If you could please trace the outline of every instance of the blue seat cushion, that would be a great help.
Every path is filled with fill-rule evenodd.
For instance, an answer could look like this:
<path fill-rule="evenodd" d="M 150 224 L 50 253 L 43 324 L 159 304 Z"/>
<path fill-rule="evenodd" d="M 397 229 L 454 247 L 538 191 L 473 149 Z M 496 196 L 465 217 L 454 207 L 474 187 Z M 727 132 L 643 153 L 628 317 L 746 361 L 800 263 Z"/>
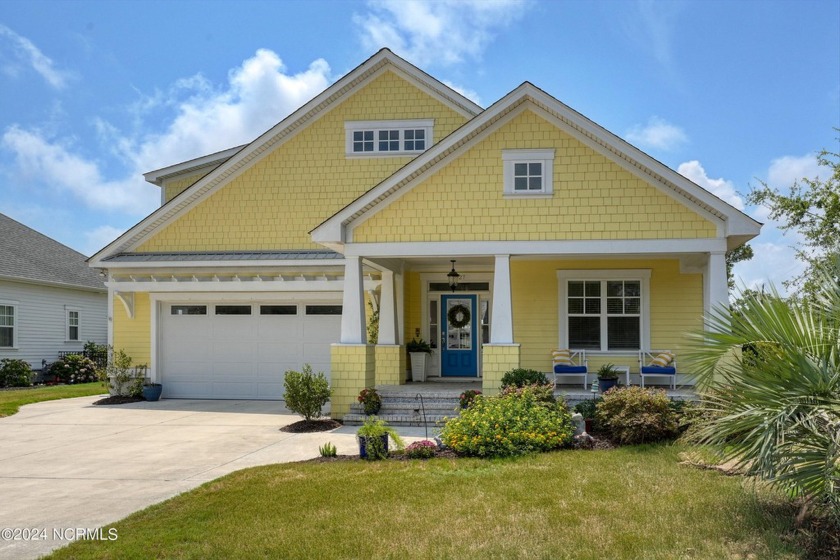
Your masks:
<path fill-rule="evenodd" d="M 558 364 L 554 366 L 554 373 L 563 374 L 583 374 L 587 373 L 587 366 L 573 366 Z"/>
<path fill-rule="evenodd" d="M 674 375 L 676 372 L 675 367 L 669 366 L 665 367 L 655 366 L 643 366 L 641 369 L 641 373 L 645 374 L 664 375 Z"/>

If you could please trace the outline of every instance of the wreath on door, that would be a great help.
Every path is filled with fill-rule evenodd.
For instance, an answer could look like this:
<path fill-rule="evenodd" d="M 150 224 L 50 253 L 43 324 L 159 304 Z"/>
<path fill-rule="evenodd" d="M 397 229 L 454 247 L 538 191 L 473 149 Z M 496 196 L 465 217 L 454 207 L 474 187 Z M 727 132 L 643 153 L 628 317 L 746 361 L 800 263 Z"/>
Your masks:
<path fill-rule="evenodd" d="M 461 304 L 456 304 L 450 308 L 447 314 L 448 321 L 451 326 L 457 328 L 462 328 L 470 323 L 471 317 L 470 310 L 465 306 Z"/>

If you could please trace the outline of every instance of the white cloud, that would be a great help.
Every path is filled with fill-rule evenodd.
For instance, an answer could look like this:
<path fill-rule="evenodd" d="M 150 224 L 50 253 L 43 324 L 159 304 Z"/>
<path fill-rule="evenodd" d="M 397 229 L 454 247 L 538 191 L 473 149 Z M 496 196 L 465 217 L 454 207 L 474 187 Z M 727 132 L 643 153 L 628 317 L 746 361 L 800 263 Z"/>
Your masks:
<path fill-rule="evenodd" d="M 785 241 L 774 242 L 753 240 L 750 244 L 753 248 L 754 256 L 751 260 L 738 263 L 732 268 L 737 287 L 741 288 L 760 289 L 766 287 L 775 286 L 781 295 L 787 295 L 787 290 L 782 283 L 796 277 L 804 271 L 805 265 L 796 258 L 795 250 Z M 775 232 L 772 227 L 765 225 L 759 240 L 768 237 L 772 237 Z"/>
<path fill-rule="evenodd" d="M 467 89 L 456 85 L 446 80 L 441 80 L 445 85 L 451 88 L 458 93 L 480 106 L 481 106 L 481 102 L 479 94 L 473 90 Z"/>
<path fill-rule="evenodd" d="M 53 61 L 28 39 L 18 34 L 6 26 L 0 23 L 0 38 L 5 38 L 10 46 L 14 59 L 31 67 L 51 86 L 58 90 L 66 86 L 69 73 L 56 69 Z M 8 63 L 13 57 L 5 57 L 6 61 L 6 73 L 16 74 L 16 69 Z"/>
<path fill-rule="evenodd" d="M 518 19 L 529 4 L 524 0 L 369 0 L 369 13 L 354 16 L 354 21 L 361 29 L 363 46 L 372 51 L 386 46 L 419 66 L 434 63 L 449 65 L 463 62 L 467 58 L 478 60 L 498 30 Z"/>
<path fill-rule="evenodd" d="M 125 166 L 121 177 L 109 178 L 101 163 L 74 152 L 72 143 L 65 139 L 53 139 L 38 130 L 27 130 L 15 125 L 8 128 L 0 139 L 0 146 L 14 153 L 17 178 L 45 189 L 56 189 L 71 193 L 92 208 L 121 211 L 135 216 L 148 214 L 159 202 L 159 189 L 143 181 L 142 173 L 251 141 L 327 87 L 330 82 L 330 68 L 324 60 L 316 60 L 304 72 L 289 75 L 276 53 L 262 49 L 230 72 L 226 84 L 217 88 L 200 75 L 178 80 L 166 95 L 158 92 L 134 105 L 136 126 L 157 109 L 168 108 L 175 111 L 162 132 L 125 133 L 104 120 L 94 118 L 94 126 L 108 150 L 119 156 Z"/>
<path fill-rule="evenodd" d="M 801 156 L 785 156 L 772 161 L 767 173 L 767 185 L 783 190 L 786 190 L 796 182 L 804 178 L 813 179 L 818 177 L 824 180 L 829 173 L 826 168 L 821 168 L 818 163 L 815 154 Z"/>
<path fill-rule="evenodd" d="M 709 177 L 699 161 L 693 160 L 679 165 L 677 171 L 682 175 L 720 198 L 739 210 L 744 210 L 744 202 L 738 194 L 733 183 L 722 178 L 714 179 Z"/>
<path fill-rule="evenodd" d="M 82 253 L 89 256 L 94 254 L 109 244 L 122 234 L 126 230 L 108 225 L 103 225 L 84 233 L 85 244 Z"/>
<path fill-rule="evenodd" d="M 625 138 L 630 142 L 646 149 L 654 148 L 662 150 L 671 151 L 676 149 L 688 142 L 688 137 L 683 130 L 679 127 L 670 123 L 659 117 L 655 116 L 650 118 L 645 126 L 637 125 L 632 128 L 626 133 Z"/>

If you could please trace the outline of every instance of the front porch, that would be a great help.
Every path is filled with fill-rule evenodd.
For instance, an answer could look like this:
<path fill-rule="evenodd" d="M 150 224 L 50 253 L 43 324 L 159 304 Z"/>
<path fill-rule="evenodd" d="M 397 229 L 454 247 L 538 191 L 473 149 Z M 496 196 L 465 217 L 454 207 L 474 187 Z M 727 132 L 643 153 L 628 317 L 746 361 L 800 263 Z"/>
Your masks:
<path fill-rule="evenodd" d="M 464 391 L 471 390 L 483 391 L 481 380 L 471 381 L 437 381 L 411 382 L 398 385 L 375 385 L 382 399 L 382 408 L 377 416 L 395 426 L 436 427 L 447 417 L 451 418 L 459 413 L 459 398 Z M 600 393 L 593 393 L 576 385 L 558 385 L 555 390 L 555 396 L 564 398 L 567 404 L 571 407 L 580 402 L 600 396 Z M 665 390 L 668 397 L 673 400 L 697 400 L 697 394 L 692 386 L 678 386 L 677 390 L 665 387 L 651 386 Z M 366 417 L 358 403 L 354 403 L 344 418 L 344 423 L 348 425 L 360 425 Z"/>

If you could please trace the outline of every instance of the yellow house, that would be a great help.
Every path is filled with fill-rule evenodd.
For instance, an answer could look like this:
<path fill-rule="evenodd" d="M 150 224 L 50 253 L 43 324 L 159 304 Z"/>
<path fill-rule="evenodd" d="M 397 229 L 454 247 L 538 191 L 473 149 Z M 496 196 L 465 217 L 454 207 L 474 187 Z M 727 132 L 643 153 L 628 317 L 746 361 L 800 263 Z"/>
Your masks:
<path fill-rule="evenodd" d="M 147 173 L 145 179 L 161 187 L 162 207 L 91 258 L 90 265 L 108 271 L 110 343 L 149 365 L 152 378 L 163 383 L 165 398 L 282 398 L 284 372 L 307 363 L 331 376 L 333 416 L 342 418 L 362 387 L 406 382 L 406 341 L 422 337 L 434 347 L 427 366 L 427 378 L 480 378 L 485 391 L 494 392 L 504 371 L 520 366 L 550 372 L 553 348 L 585 349 L 591 366 L 607 361 L 627 365 L 637 374 L 639 351 L 666 348 L 679 353 L 686 331 L 701 328 L 703 312 L 727 299 L 725 253 L 759 234 L 760 224 L 527 82 L 485 110 L 384 48 L 252 143 Z M 365 340 L 372 308 L 378 309 L 379 331 L 376 345 Z"/>

